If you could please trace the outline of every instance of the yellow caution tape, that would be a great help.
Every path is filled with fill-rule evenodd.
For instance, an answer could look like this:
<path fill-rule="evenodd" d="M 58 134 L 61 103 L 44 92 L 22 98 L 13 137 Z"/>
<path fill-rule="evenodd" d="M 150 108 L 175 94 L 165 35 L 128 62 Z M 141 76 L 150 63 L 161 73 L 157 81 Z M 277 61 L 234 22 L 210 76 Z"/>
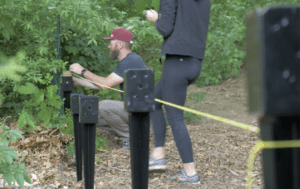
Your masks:
<path fill-rule="evenodd" d="M 252 149 L 249 155 L 247 168 L 248 166 L 247 172 L 248 176 L 247 178 L 246 189 L 250 189 L 252 184 L 252 177 L 254 162 L 256 156 L 259 151 L 263 149 L 285 148 L 299 148 L 300 146 L 300 140 L 282 141 L 265 141 L 259 140 L 256 144 Z"/>
<path fill-rule="evenodd" d="M 212 119 L 225 123 L 242 128 L 248 130 L 259 133 L 260 129 L 257 127 L 241 123 L 235 121 L 220 117 L 216 116 L 206 113 L 198 111 L 188 108 L 177 105 L 167 102 L 157 99 L 155 99 L 155 101 L 171 106 L 189 112 L 206 117 Z"/>

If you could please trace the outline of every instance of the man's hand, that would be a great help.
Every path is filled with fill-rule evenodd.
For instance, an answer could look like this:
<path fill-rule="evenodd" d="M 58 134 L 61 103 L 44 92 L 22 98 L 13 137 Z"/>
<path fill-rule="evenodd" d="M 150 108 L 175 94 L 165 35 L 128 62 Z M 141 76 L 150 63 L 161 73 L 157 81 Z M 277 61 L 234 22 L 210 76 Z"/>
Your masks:
<path fill-rule="evenodd" d="M 72 63 L 74 64 L 70 65 L 70 71 L 76 74 L 81 75 L 81 72 L 84 68 L 78 63 Z"/>
<path fill-rule="evenodd" d="M 146 11 L 146 16 L 149 21 L 154 24 L 155 24 L 158 18 L 158 14 L 155 10 L 151 9 Z"/>

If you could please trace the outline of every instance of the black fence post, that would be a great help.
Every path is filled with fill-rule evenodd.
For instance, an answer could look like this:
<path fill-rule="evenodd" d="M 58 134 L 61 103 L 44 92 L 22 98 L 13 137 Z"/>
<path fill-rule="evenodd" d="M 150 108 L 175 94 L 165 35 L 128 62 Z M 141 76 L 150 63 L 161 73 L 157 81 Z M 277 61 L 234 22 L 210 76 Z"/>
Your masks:
<path fill-rule="evenodd" d="M 145 69 L 143 70 L 130 70 L 124 71 L 124 77 L 125 89 L 124 94 L 124 106 L 126 111 L 130 113 L 129 116 L 130 143 L 131 161 L 132 185 L 132 189 L 144 189 L 148 188 L 148 177 L 149 155 L 149 145 L 150 123 L 150 113 L 148 112 L 153 112 L 155 110 L 154 101 L 154 70 Z"/>
<path fill-rule="evenodd" d="M 247 16 L 247 68 L 248 76 L 249 108 L 250 112 L 258 112 L 260 115 L 261 140 L 266 141 L 300 140 L 300 43 L 300 7 L 285 6 L 273 7 L 269 7 L 265 10 L 258 9 Z M 265 189 L 281 189 L 283 188 L 296 189 L 300 188 L 300 176 L 299 172 L 300 164 L 300 148 L 286 148 L 282 149 L 264 149 L 262 152 L 262 158 Z"/>
<path fill-rule="evenodd" d="M 79 122 L 83 124 L 83 137 L 84 141 L 83 141 L 84 163 L 84 171 L 85 189 L 93 189 L 94 187 L 94 181 L 95 159 L 95 143 L 96 127 L 96 123 L 98 123 L 98 96 L 80 96 L 79 99 Z"/>
<path fill-rule="evenodd" d="M 74 128 L 75 146 L 76 163 L 77 177 L 77 181 L 83 180 L 82 179 L 82 156 L 83 136 L 83 132 L 82 134 L 83 129 L 83 125 L 80 123 L 79 122 L 79 97 L 82 96 L 80 97 L 85 96 L 82 94 L 71 94 L 71 110 L 73 117 Z"/>
<path fill-rule="evenodd" d="M 57 37 L 55 41 L 57 42 L 57 54 L 58 52 L 57 56 L 57 60 L 60 60 L 61 59 L 61 55 L 60 40 L 60 15 L 57 15 L 57 32 L 56 37 Z M 57 90 L 57 95 L 59 95 L 61 99 L 62 97 L 62 93 L 60 81 L 61 74 L 59 69 L 56 74 L 54 73 L 52 73 L 53 76 L 52 85 L 57 85 L 58 89 Z M 61 116 L 62 114 L 63 116 L 63 110 L 62 106 L 59 110 Z"/>
<path fill-rule="evenodd" d="M 70 109 L 70 96 L 73 89 L 73 84 L 72 75 L 70 71 L 68 71 L 63 73 L 62 82 L 63 98 L 65 98 L 64 105 L 64 107 L 63 112 L 64 110 L 64 113 L 66 108 Z"/>

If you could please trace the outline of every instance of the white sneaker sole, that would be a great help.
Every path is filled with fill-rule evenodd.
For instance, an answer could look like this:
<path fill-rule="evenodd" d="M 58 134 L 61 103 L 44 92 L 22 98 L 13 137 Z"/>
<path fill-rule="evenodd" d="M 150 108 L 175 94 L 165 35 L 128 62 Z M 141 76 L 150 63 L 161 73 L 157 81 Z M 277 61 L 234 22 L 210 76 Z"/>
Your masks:
<path fill-rule="evenodd" d="M 167 170 L 167 166 L 165 165 L 157 165 L 155 166 L 149 167 L 149 171 L 166 171 Z"/>

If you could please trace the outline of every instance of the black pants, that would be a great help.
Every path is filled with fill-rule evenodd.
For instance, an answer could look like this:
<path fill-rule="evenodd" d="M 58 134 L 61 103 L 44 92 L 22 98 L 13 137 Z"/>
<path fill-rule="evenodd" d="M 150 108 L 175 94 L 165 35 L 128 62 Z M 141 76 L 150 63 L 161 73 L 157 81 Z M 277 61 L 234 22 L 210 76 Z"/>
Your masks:
<path fill-rule="evenodd" d="M 166 55 L 166 57 L 163 68 L 162 77 L 158 82 L 155 87 L 155 98 L 175 104 L 182 106 L 184 106 L 186 97 L 187 87 L 196 81 L 200 74 L 202 66 L 202 61 L 198 59 L 189 56 L 173 55 Z M 166 112 L 167 119 L 171 127 L 174 138 L 183 163 L 189 163 L 193 162 L 193 154 L 191 140 L 187 129 L 183 121 L 183 110 L 178 109 L 167 105 L 164 105 Z M 150 114 L 151 119 L 153 126 L 155 141 L 155 147 L 163 147 L 165 143 L 166 125 L 161 103 L 155 102 L 155 111 Z"/>

